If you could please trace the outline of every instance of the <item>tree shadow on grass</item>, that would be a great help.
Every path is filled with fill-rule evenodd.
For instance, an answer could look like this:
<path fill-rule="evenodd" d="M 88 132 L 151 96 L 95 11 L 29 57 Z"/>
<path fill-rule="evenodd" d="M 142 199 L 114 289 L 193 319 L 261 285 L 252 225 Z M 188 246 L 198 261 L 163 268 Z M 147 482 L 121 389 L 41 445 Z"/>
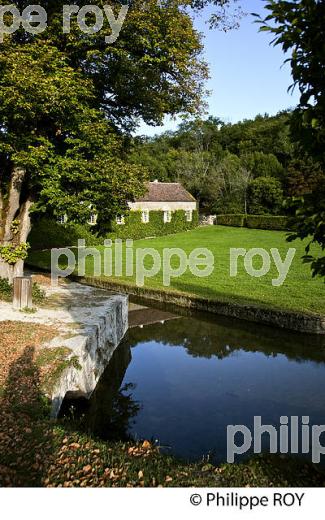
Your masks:
<path fill-rule="evenodd" d="M 49 409 L 47 402 L 40 389 L 40 373 L 34 362 L 35 347 L 27 346 L 17 360 L 11 364 L 7 380 L 0 399 L 0 486 L 17 486 L 21 487 L 40 486 L 51 459 L 51 455 L 53 451 L 51 423 L 48 418 Z"/>

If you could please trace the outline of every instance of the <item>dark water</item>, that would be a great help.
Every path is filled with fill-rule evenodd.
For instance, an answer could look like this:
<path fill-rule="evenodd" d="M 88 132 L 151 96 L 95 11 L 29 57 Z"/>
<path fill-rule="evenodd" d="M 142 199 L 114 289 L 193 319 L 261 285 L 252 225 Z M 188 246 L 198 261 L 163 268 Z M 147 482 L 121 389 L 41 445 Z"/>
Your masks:
<path fill-rule="evenodd" d="M 89 430 L 104 439 L 119 438 L 153 439 L 171 453 L 188 460 L 197 460 L 209 454 L 214 462 L 224 461 L 226 457 L 226 442 L 227 424 L 241 424 L 253 429 L 254 416 L 261 416 L 263 424 L 274 425 L 279 430 L 280 416 L 310 416 L 310 424 L 325 424 L 325 338 L 288 333 L 280 330 L 214 316 L 196 315 L 130 329 L 126 338 L 116 351 L 89 403 L 83 407 L 84 419 Z M 268 446 L 268 437 L 263 436 L 263 447 Z M 141 322 L 140 315 L 134 323 Z"/>

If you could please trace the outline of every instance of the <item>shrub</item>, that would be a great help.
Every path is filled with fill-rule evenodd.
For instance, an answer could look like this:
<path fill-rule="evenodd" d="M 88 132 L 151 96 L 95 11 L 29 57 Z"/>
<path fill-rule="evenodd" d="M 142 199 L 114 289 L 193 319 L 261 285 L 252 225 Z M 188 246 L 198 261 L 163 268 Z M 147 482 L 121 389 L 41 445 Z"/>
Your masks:
<path fill-rule="evenodd" d="M 34 223 L 28 239 L 32 250 L 40 250 L 54 248 L 78 246 L 78 239 L 85 239 L 87 246 L 94 246 L 100 244 L 100 240 L 92 231 L 91 226 L 75 223 L 59 224 L 54 219 L 46 218 L 42 218 Z"/>
<path fill-rule="evenodd" d="M 264 215 L 247 215 L 246 220 L 246 227 L 254 229 L 279 230 L 286 230 L 290 229 L 289 221 L 288 217 L 284 216 Z"/>
<path fill-rule="evenodd" d="M 5 279 L 0 278 L 0 300 L 9 301 L 12 299 L 12 295 L 13 289 L 11 284 Z"/>
<path fill-rule="evenodd" d="M 38 304 L 38 305 L 42 304 L 45 299 L 45 295 L 46 297 L 45 291 L 37 284 L 39 283 L 34 282 L 32 288 L 32 298 L 33 304 Z"/>
<path fill-rule="evenodd" d="M 118 225 L 116 222 L 112 223 L 112 233 L 110 234 L 110 238 L 131 239 L 139 239 L 149 237 L 168 235 L 192 229 L 198 226 L 198 212 L 193 210 L 192 221 L 190 222 L 186 222 L 185 211 L 182 210 L 172 211 L 172 218 L 170 223 L 164 223 L 163 219 L 164 215 L 164 211 L 150 211 L 149 223 L 144 223 L 141 221 L 142 211 L 130 211 L 125 217 L 125 225 Z"/>
<path fill-rule="evenodd" d="M 216 224 L 219 225 L 238 227 L 244 227 L 245 225 L 245 215 L 243 214 L 223 214 L 221 215 L 217 215 Z"/>

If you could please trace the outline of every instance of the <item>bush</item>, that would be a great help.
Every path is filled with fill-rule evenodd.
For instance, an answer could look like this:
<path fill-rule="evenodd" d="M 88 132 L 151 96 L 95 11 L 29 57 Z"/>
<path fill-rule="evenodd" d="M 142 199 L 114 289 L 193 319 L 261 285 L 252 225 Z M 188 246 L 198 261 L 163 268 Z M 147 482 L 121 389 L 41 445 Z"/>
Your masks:
<path fill-rule="evenodd" d="M 284 216 L 264 215 L 247 215 L 246 220 L 246 227 L 254 229 L 279 230 L 286 230 L 290 229 L 289 221 L 288 217 Z"/>
<path fill-rule="evenodd" d="M 245 225 L 245 215 L 243 214 L 220 214 L 222 215 L 217 215 L 216 224 L 219 225 L 238 227 L 244 227 Z"/>
<path fill-rule="evenodd" d="M 43 303 L 45 299 L 46 295 L 44 290 L 37 284 L 39 283 L 34 282 L 32 286 L 32 300 L 33 304 L 37 304 L 39 305 Z"/>
<path fill-rule="evenodd" d="M 12 299 L 13 293 L 13 289 L 11 284 L 5 279 L 0 278 L 0 300 L 9 301 L 13 300 Z"/>
<path fill-rule="evenodd" d="M 110 234 L 110 238 L 131 239 L 139 239 L 149 237 L 168 235 L 192 229 L 198 226 L 198 212 L 193 210 L 192 221 L 190 222 L 186 222 L 185 211 L 182 210 L 172 211 L 172 219 L 170 223 L 164 223 L 163 219 L 164 215 L 164 211 L 150 211 L 149 223 L 142 223 L 141 219 L 142 215 L 142 211 L 130 211 L 125 217 L 125 225 L 118 225 L 115 221 L 112 225 L 112 233 Z"/>
<path fill-rule="evenodd" d="M 87 246 L 94 246 L 100 244 L 100 239 L 91 231 L 91 226 L 74 223 L 60 224 L 53 219 L 43 218 L 34 223 L 28 239 L 32 250 L 39 250 L 64 247 L 78 246 L 78 239 L 85 239 Z"/>

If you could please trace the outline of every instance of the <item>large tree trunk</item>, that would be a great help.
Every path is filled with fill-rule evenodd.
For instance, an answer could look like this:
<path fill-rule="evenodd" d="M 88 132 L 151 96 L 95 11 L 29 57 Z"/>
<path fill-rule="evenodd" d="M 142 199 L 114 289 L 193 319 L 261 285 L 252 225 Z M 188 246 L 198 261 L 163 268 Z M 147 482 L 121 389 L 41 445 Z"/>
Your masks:
<path fill-rule="evenodd" d="M 23 260 L 18 260 L 15 265 L 11 265 L 0 258 L 0 278 L 2 278 L 6 279 L 11 283 L 12 283 L 14 278 L 18 276 L 23 276 L 24 270 L 24 264 Z"/>
<path fill-rule="evenodd" d="M 17 167 L 13 168 L 7 197 L 5 198 L 0 188 L 0 246 L 12 246 L 16 247 L 26 242 L 31 228 L 30 215 L 30 208 L 33 202 L 28 198 L 22 202 L 22 187 L 25 179 L 26 173 L 25 169 Z M 24 266 L 24 261 L 19 258 L 15 264 L 8 263 L 0 254 L 0 277 L 6 279 L 12 283 L 14 276 L 23 276 Z"/>

